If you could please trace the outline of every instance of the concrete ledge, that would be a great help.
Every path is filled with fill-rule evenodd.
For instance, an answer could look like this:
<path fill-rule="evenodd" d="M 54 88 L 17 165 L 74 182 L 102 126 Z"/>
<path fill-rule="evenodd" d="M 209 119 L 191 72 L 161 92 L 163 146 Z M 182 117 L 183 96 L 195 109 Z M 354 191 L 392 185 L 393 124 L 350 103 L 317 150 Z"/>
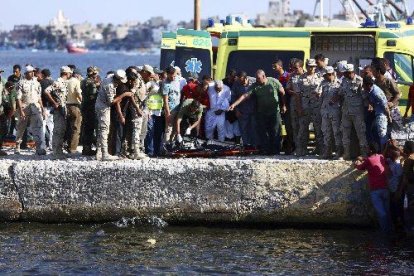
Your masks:
<path fill-rule="evenodd" d="M 6 161 L 0 165 L 0 221 L 19 220 L 46 222 L 95 222 L 114 221 L 124 217 L 144 217 L 156 215 L 170 223 L 223 223 L 311 224 L 332 225 L 337 224 L 360 225 L 369 225 L 372 221 L 365 181 L 361 174 L 352 170 L 349 162 L 334 161 L 258 158 L 228 159 L 154 159 L 143 161 L 125 161 L 113 163 L 81 160 L 53 161 L 48 160 Z"/>

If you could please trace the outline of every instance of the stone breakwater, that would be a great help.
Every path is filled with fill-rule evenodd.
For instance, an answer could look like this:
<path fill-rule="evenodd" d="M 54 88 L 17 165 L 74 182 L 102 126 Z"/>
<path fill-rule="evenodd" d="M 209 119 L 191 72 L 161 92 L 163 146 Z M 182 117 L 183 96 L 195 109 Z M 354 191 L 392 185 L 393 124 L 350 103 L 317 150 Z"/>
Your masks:
<path fill-rule="evenodd" d="M 172 224 L 211 224 L 218 223 L 241 224 L 274 224 L 279 225 L 302 224 L 329 225 L 370 225 L 373 221 L 365 177 L 352 169 L 349 162 L 335 161 L 259 158 L 203 159 L 153 159 L 142 161 L 98 162 L 81 158 L 63 161 L 53 161 L 45 159 L 19 160 L 15 156 L 0 161 L 0 221 L 77 222 L 101 222 L 114 221 L 124 217 L 137 217 L 157 216 Z"/>

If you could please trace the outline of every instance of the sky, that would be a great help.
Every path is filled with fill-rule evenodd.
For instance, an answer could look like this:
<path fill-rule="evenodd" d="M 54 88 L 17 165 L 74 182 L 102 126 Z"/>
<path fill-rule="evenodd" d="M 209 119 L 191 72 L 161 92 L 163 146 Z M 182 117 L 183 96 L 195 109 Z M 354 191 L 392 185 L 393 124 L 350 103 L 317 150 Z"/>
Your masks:
<path fill-rule="evenodd" d="M 81 23 L 87 21 L 93 23 L 113 23 L 117 24 L 129 21 L 138 21 L 142 22 L 153 16 L 162 16 L 175 22 L 182 20 L 190 20 L 193 16 L 193 0 L 158 0 L 154 1 L 132 0 L 117 0 L 113 1 L 103 0 L 36 0 L 1 0 L 0 17 L 0 29 L 4 30 L 8 30 L 12 29 L 14 25 L 23 24 L 34 24 L 47 25 L 52 18 L 56 15 L 58 10 L 62 9 L 66 17 L 70 19 L 72 23 Z M 245 14 L 250 18 L 256 18 L 256 14 L 266 12 L 268 7 L 268 0 L 201 0 L 202 8 L 202 18 L 218 15 L 223 18 L 228 14 L 241 13 Z M 291 9 L 301 9 L 313 14 L 314 0 L 291 0 Z M 326 13 L 329 9 L 329 2 L 332 1 L 332 11 L 335 12 L 340 9 L 339 1 L 335 0 L 326 1 Z"/>

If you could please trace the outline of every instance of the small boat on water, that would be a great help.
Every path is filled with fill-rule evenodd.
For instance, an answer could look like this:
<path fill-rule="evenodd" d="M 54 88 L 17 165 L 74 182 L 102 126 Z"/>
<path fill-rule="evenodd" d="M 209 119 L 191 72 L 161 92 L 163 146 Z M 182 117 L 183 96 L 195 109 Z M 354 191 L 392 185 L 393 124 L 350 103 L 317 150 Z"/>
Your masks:
<path fill-rule="evenodd" d="M 73 42 L 68 42 L 66 46 L 68 53 L 75 54 L 83 54 L 88 52 L 88 50 L 86 47 L 84 42 L 82 41 L 71 41 Z"/>

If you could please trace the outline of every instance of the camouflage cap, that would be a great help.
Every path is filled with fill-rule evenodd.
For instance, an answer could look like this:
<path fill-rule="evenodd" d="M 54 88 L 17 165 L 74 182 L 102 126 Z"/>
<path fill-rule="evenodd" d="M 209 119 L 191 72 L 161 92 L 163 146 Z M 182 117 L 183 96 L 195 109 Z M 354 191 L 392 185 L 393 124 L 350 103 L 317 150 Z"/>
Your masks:
<path fill-rule="evenodd" d="M 66 66 L 62 66 L 60 69 L 60 72 L 63 73 L 73 73 L 72 69 L 70 67 Z"/>
<path fill-rule="evenodd" d="M 306 66 L 313 67 L 317 67 L 317 65 L 315 59 L 308 59 L 306 63 Z"/>
<path fill-rule="evenodd" d="M 352 64 L 347 64 L 345 65 L 344 66 L 344 71 L 347 72 L 354 72 L 354 65 Z"/>
<path fill-rule="evenodd" d="M 98 74 L 100 70 L 99 69 L 99 68 L 95 66 L 91 66 L 87 68 L 87 75 L 89 75 Z"/>
<path fill-rule="evenodd" d="M 333 67 L 331 66 L 327 66 L 324 70 L 324 75 L 329 74 L 333 74 L 335 72 Z"/>

